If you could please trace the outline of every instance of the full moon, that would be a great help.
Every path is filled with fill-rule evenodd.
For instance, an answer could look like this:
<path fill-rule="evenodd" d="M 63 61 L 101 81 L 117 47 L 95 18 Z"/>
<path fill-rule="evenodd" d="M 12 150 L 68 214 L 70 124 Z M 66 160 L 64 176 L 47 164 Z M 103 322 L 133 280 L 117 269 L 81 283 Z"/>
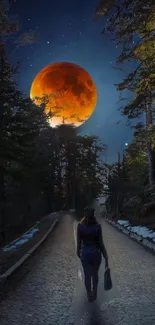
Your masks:
<path fill-rule="evenodd" d="M 50 122 L 51 126 L 55 127 L 62 124 L 71 124 L 77 127 L 81 125 L 88 120 L 94 111 L 96 106 L 97 100 L 97 91 L 96 86 L 92 78 L 86 70 L 79 66 L 75 64 L 66 62 L 60 62 L 49 65 L 44 68 L 37 74 L 32 83 L 30 92 L 30 96 L 37 105 L 38 103 L 37 97 L 38 98 L 42 99 L 47 97 L 47 101 L 45 105 L 45 113 L 47 114 L 51 113 Z"/>

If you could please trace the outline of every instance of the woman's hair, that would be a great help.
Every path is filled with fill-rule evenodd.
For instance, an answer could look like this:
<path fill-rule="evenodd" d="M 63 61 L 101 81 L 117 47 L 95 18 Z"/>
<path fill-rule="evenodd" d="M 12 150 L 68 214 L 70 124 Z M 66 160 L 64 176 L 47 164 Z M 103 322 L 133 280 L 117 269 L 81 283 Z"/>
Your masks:
<path fill-rule="evenodd" d="M 94 216 L 94 212 L 96 211 L 92 208 L 86 207 L 84 211 L 85 212 L 85 216 L 88 218 L 93 218 Z"/>
<path fill-rule="evenodd" d="M 87 207 L 87 208 L 84 209 L 84 218 L 82 218 L 81 223 L 86 224 L 92 224 L 97 223 L 97 221 L 94 214 L 95 210 L 92 208 Z"/>

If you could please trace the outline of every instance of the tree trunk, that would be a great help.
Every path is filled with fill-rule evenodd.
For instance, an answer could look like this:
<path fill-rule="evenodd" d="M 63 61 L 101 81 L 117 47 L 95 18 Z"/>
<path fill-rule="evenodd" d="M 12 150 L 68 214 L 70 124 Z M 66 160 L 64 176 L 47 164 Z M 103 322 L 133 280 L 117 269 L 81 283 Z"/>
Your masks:
<path fill-rule="evenodd" d="M 0 232 L 3 232 L 3 235 L 4 233 L 6 237 L 5 220 L 5 198 L 6 200 L 5 195 L 5 190 L 4 173 L 3 167 L 4 166 L 0 165 Z"/>
<path fill-rule="evenodd" d="M 148 164 L 148 168 L 149 184 L 152 185 L 153 183 L 153 167 L 152 150 L 152 145 L 149 133 L 147 136 L 147 154 Z M 148 103 L 146 109 L 146 127 L 148 134 L 149 132 L 149 130 L 152 125 L 153 121 L 152 114 L 152 110 L 151 103 Z"/>
<path fill-rule="evenodd" d="M 117 206 L 117 208 L 116 215 L 117 213 L 117 218 L 119 217 L 120 207 L 120 203 L 119 205 L 120 201 L 120 152 L 118 152 L 118 159 L 117 174 L 117 204 L 116 202 Z"/>

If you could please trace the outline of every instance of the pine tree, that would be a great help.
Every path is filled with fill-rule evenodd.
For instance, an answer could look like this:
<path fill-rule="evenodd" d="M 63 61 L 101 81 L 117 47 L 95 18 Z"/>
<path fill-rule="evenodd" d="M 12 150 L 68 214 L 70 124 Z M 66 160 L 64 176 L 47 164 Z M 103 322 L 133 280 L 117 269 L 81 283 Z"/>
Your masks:
<path fill-rule="evenodd" d="M 3 217 L 3 223 L 4 221 L 4 204 L 6 196 L 5 191 L 5 176 L 4 176 L 6 168 L 8 155 L 7 156 L 7 152 L 11 156 L 12 148 L 10 141 L 10 135 L 8 127 L 9 125 L 9 120 L 13 113 L 14 115 L 14 110 L 18 104 L 21 99 L 21 95 L 16 89 L 15 82 L 11 79 L 16 71 L 16 68 L 12 67 L 9 63 L 7 59 L 6 52 L 4 44 L 0 43 L 0 206 L 1 214 Z M 6 145 L 8 139 L 10 146 Z"/>
<path fill-rule="evenodd" d="M 18 89 L 15 81 L 14 80 L 14 75 L 17 71 L 17 67 L 13 67 L 8 61 L 4 44 L 0 44 L 0 213 L 3 229 L 6 218 L 6 209 L 7 205 L 10 200 L 7 200 L 11 188 L 14 183 L 15 188 L 22 179 L 26 177 L 30 181 L 32 175 L 31 170 L 34 163 L 33 153 L 35 148 L 35 141 L 39 133 L 42 130 L 48 127 L 47 119 L 44 113 L 44 108 L 35 106 L 29 98 L 24 98 L 23 94 Z"/>
<path fill-rule="evenodd" d="M 70 195 L 70 204 L 74 202 L 76 208 L 82 204 L 84 205 L 89 204 L 103 191 L 104 183 L 105 169 L 102 165 L 100 160 L 100 156 L 101 152 L 105 150 L 105 146 L 99 143 L 98 137 L 78 136 L 72 139 L 68 144 L 67 151 L 67 155 L 65 159 L 67 163 L 66 168 L 67 183 L 68 185 L 67 190 Z"/>
<path fill-rule="evenodd" d="M 131 119 L 139 117 L 145 114 L 146 118 L 146 130 L 148 134 L 147 151 L 149 166 L 149 180 L 151 185 L 153 181 L 152 157 L 151 153 L 152 149 L 152 143 L 149 138 L 150 128 L 152 130 L 154 111 L 155 72 L 155 23 L 154 25 L 155 17 L 155 5 L 153 0 L 145 1 L 140 0 L 136 1 L 123 0 L 123 2 L 115 1 L 102 1 L 96 10 L 95 15 L 101 18 L 107 18 L 103 33 L 110 32 L 116 45 L 120 46 L 121 52 L 117 59 L 117 64 L 124 66 L 125 62 L 129 62 L 131 66 L 131 72 L 127 74 L 127 76 L 121 83 L 117 85 L 117 89 L 120 91 L 128 90 L 133 92 L 134 96 L 133 100 L 127 105 L 123 105 L 121 108 L 121 113 Z"/>

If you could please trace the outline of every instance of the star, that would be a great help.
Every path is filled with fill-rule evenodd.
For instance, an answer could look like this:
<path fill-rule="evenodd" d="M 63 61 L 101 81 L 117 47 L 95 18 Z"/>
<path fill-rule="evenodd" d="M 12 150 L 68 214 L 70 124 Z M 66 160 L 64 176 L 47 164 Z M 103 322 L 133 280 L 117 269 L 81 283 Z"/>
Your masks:
<path fill-rule="evenodd" d="M 32 19 L 28 18 L 28 22 L 29 21 Z"/>
<path fill-rule="evenodd" d="M 47 41 L 47 45 L 48 44 L 51 42 Z"/>

